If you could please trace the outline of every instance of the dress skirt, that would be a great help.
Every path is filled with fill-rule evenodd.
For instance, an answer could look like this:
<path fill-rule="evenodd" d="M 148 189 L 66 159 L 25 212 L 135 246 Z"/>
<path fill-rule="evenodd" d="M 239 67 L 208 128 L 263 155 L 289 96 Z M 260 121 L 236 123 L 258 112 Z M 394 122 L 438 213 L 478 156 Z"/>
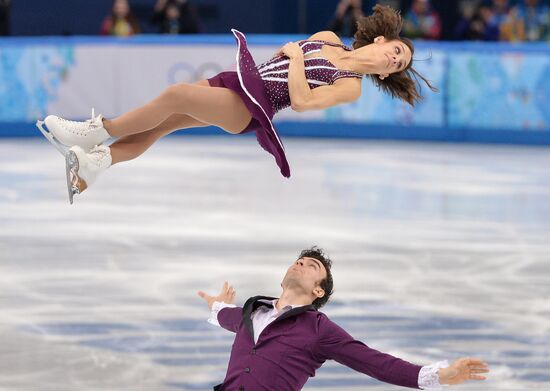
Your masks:
<path fill-rule="evenodd" d="M 283 144 L 272 122 L 275 111 L 266 92 L 264 83 L 260 76 L 253 58 L 248 49 L 245 36 L 239 31 L 231 29 L 238 43 L 237 60 L 237 71 L 231 71 L 223 72 L 207 80 L 211 86 L 227 88 L 238 94 L 249 111 L 252 117 L 251 121 L 242 133 L 255 132 L 259 144 L 268 152 L 273 155 L 282 175 L 286 177 L 290 177 L 290 169 L 285 154 Z"/>

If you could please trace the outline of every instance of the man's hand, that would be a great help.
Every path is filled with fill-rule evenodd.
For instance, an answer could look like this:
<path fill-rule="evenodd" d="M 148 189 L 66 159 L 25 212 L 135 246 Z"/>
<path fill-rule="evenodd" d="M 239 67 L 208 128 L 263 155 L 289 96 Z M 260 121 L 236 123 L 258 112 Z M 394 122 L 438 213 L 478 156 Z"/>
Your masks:
<path fill-rule="evenodd" d="M 236 292 L 230 284 L 226 281 L 223 286 L 218 296 L 211 296 L 202 291 L 198 291 L 198 295 L 206 301 L 210 309 L 212 309 L 212 306 L 215 301 L 222 302 L 229 304 L 234 304 L 235 300 L 235 296 Z"/>
<path fill-rule="evenodd" d="M 484 380 L 487 378 L 479 374 L 490 372 L 489 371 L 488 365 L 480 359 L 472 358 L 461 358 L 452 363 L 449 367 L 440 369 L 438 370 L 440 384 L 446 384 L 453 385 L 462 383 L 468 380 Z"/>

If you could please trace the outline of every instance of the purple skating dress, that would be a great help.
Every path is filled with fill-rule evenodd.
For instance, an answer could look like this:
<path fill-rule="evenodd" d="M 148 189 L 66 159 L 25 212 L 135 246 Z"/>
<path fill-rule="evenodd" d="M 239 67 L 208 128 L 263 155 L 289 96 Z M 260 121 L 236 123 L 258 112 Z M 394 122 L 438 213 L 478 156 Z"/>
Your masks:
<path fill-rule="evenodd" d="M 274 156 L 283 176 L 290 177 L 290 169 L 285 154 L 283 144 L 272 122 L 273 116 L 279 111 L 291 105 L 288 83 L 289 58 L 285 56 L 277 56 L 262 64 L 257 66 L 247 47 L 246 38 L 241 32 L 234 29 L 232 31 L 238 43 L 237 62 L 237 71 L 223 72 L 207 80 L 211 86 L 229 88 L 240 96 L 252 116 L 251 122 L 242 133 L 255 131 L 259 144 L 268 152 Z M 333 84 L 337 79 L 350 77 L 362 79 L 363 75 L 352 71 L 340 70 L 325 58 L 318 56 L 304 59 L 306 77 L 311 90 L 320 86 Z M 328 42 L 315 40 L 317 41 L 301 41 L 299 44 L 305 56 L 312 53 L 320 53 L 323 45 L 337 46 L 349 51 L 353 50 L 346 46 Z"/>

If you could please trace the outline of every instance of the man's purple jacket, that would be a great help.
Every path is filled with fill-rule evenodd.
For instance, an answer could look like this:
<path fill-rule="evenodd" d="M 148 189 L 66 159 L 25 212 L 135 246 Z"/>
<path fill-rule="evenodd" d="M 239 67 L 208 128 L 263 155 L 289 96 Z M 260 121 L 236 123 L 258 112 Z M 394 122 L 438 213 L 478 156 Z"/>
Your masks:
<path fill-rule="evenodd" d="M 251 315 L 260 305 L 270 305 L 258 300 L 273 300 L 273 297 L 257 296 L 249 299 L 242 308 L 224 308 L 218 312 L 218 322 L 223 328 L 236 333 L 226 376 L 222 384 L 215 387 L 214 391 L 294 391 L 301 390 L 305 383 L 326 360 L 332 359 L 357 371 L 364 373 L 381 381 L 405 387 L 418 388 L 418 377 L 421 367 L 370 348 L 354 338 L 311 305 L 294 308 L 283 314 L 267 326 L 259 336 L 255 344 Z"/>

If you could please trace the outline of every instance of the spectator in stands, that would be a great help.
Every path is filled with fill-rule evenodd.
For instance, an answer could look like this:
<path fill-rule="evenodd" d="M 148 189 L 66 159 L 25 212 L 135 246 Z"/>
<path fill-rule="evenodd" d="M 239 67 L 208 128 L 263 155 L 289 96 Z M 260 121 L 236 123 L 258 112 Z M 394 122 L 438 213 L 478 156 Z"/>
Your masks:
<path fill-rule="evenodd" d="M 440 16 L 431 6 L 430 0 L 414 0 L 410 9 L 406 15 L 403 30 L 404 34 L 410 38 L 415 38 L 435 40 L 440 38 L 442 29 Z"/>
<path fill-rule="evenodd" d="M 140 32 L 140 27 L 137 19 L 131 11 L 128 0 L 114 0 L 112 8 L 111 14 L 105 18 L 101 26 L 101 35 L 130 36 Z"/>
<path fill-rule="evenodd" d="M 509 0 L 492 0 L 491 10 L 492 12 L 492 23 L 499 26 L 506 22 L 509 17 L 510 13 L 510 4 Z"/>
<path fill-rule="evenodd" d="M 157 1 L 154 7 L 153 22 L 160 25 L 160 32 L 164 34 L 180 34 L 199 33 L 199 22 L 196 10 L 192 3 L 188 0 L 157 0 Z"/>
<path fill-rule="evenodd" d="M 518 36 L 519 40 L 534 41 L 550 40 L 550 10 L 548 6 L 544 5 L 538 0 L 522 0 L 514 9 L 514 15 L 521 26 L 520 30 L 523 34 L 523 36 Z"/>
<path fill-rule="evenodd" d="M 478 5 L 476 0 L 463 0 L 459 5 L 459 12 L 460 16 L 458 21 L 455 27 L 454 34 L 454 38 L 457 40 L 479 40 L 484 39 L 474 29 L 475 19 L 477 12 Z"/>
<path fill-rule="evenodd" d="M 357 29 L 357 21 L 364 16 L 362 9 L 362 0 L 340 0 L 336 9 L 334 17 L 329 24 L 328 30 L 335 32 L 338 36 L 353 37 Z"/>
<path fill-rule="evenodd" d="M 479 9 L 478 17 L 481 23 L 484 25 L 483 30 L 482 39 L 488 41 L 497 41 L 501 40 L 501 31 L 505 23 L 509 25 L 509 11 L 508 0 L 494 0 L 488 5 L 482 5 Z"/>
<path fill-rule="evenodd" d="M 10 33 L 10 12 L 11 0 L 0 0 L 0 35 L 5 36 L 9 35 Z"/>
<path fill-rule="evenodd" d="M 499 40 L 504 41 L 519 40 L 516 38 L 522 36 L 523 27 L 519 25 L 518 20 L 515 14 L 511 9 L 509 0 L 492 0 L 492 4 L 490 9 L 491 15 L 488 24 L 487 40 Z"/>
<path fill-rule="evenodd" d="M 471 40 L 498 41 L 501 37 L 501 32 L 503 24 L 508 24 L 509 20 L 509 15 L 505 14 L 505 8 L 502 8 L 503 3 L 507 5 L 507 1 L 495 0 L 491 6 L 483 4 L 478 5 L 479 1 L 464 1 L 461 5 L 461 17 L 455 29 L 455 38 L 462 40 Z M 494 8 L 495 3 L 499 4 Z"/>

